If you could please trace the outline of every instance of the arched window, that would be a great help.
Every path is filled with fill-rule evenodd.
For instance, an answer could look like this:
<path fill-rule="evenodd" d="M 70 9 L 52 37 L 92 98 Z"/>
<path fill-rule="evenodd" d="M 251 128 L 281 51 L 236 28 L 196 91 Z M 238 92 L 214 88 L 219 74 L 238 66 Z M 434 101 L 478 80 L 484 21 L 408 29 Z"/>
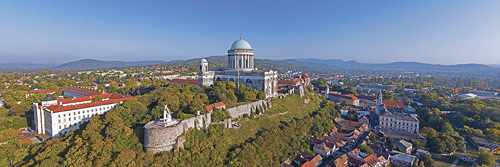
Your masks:
<path fill-rule="evenodd" d="M 247 78 L 246 83 L 252 84 L 252 80 L 250 79 L 248 79 Z"/>
<path fill-rule="evenodd" d="M 234 82 L 236 81 L 232 78 L 231 78 L 228 80 Z"/>

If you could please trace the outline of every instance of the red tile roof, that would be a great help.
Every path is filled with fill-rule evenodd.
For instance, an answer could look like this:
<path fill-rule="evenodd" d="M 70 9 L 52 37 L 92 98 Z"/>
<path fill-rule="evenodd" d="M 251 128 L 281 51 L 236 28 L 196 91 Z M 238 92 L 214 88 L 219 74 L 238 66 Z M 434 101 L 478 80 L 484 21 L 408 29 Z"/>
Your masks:
<path fill-rule="evenodd" d="M 405 106 L 403 102 L 402 101 L 386 100 L 382 100 L 382 103 L 387 106 L 389 107 L 398 108 L 403 108 Z"/>
<path fill-rule="evenodd" d="M 350 153 L 354 155 L 358 155 L 360 152 L 361 151 L 357 148 L 355 148 L 355 149 L 350 152 Z"/>
<path fill-rule="evenodd" d="M 214 103 L 203 107 L 203 110 L 206 111 L 213 111 L 214 108 L 218 108 L 226 106 L 223 102 L 217 102 L 219 103 Z"/>
<path fill-rule="evenodd" d="M 319 155 L 317 155 L 310 161 L 308 162 L 311 162 L 312 166 L 317 166 L 320 162 L 320 160 L 321 162 L 323 158 L 318 154 Z"/>
<path fill-rule="evenodd" d="M 2 94 L 8 92 L 13 91 L 13 89 L 3 89 L 5 90 L 0 90 L 0 94 Z"/>
<path fill-rule="evenodd" d="M 296 78 L 292 80 L 294 85 L 296 85 L 302 81 L 302 79 L 298 78 Z"/>
<path fill-rule="evenodd" d="M 203 108 L 204 111 L 209 111 L 207 112 L 212 111 L 213 111 L 213 106 L 212 105 L 208 105 Z"/>
<path fill-rule="evenodd" d="M 310 75 L 306 73 L 305 72 L 302 76 L 303 78 L 308 77 L 310 77 Z"/>
<path fill-rule="evenodd" d="M 343 95 L 341 94 L 337 94 L 329 93 L 330 96 L 333 96 L 341 98 L 353 100 L 357 100 L 358 98 L 355 96 L 351 94 L 347 94 Z"/>
<path fill-rule="evenodd" d="M 372 154 L 370 155 L 365 158 L 364 159 L 364 160 L 368 165 L 369 166 L 371 167 L 376 165 L 379 161 L 379 159 L 377 158 Z"/>
<path fill-rule="evenodd" d="M 96 90 L 94 90 L 83 88 L 78 87 L 74 86 L 71 86 L 65 89 L 63 89 L 63 90 L 76 93 L 89 96 L 92 95 L 98 95 L 103 93 L 105 92 L 100 92 Z"/>
<path fill-rule="evenodd" d="M 100 96 L 104 99 L 110 98 L 114 95 L 112 94 L 117 94 L 115 93 L 111 94 L 107 93 L 103 93 L 105 94 L 90 96 L 78 97 L 66 99 L 57 99 L 57 104 L 60 104 L 62 102 L 63 104 L 74 103 L 88 101 L 92 100 Z M 129 97 L 131 96 L 126 96 L 120 95 L 124 97 L 121 98 Z"/>
<path fill-rule="evenodd" d="M 359 99 L 363 99 L 371 101 L 375 101 L 377 99 L 375 97 L 367 96 L 359 95 L 358 97 Z"/>
<path fill-rule="evenodd" d="M 222 102 L 217 102 L 219 103 L 215 103 L 213 104 L 215 108 L 216 107 L 217 108 L 225 106 L 226 105 Z"/>
<path fill-rule="evenodd" d="M 346 164 L 348 160 L 348 158 L 346 154 L 343 154 L 342 156 L 338 158 L 334 161 L 334 165 L 337 167 L 344 167 L 348 166 Z"/>
<path fill-rule="evenodd" d="M 81 104 L 64 106 L 54 105 L 46 107 L 47 109 L 52 111 L 53 112 L 58 112 L 72 110 L 78 109 L 91 107 L 110 104 L 117 103 L 119 103 L 125 100 L 133 99 L 133 97 L 126 97 L 128 98 L 113 99 L 96 102 L 86 103 Z"/>
<path fill-rule="evenodd" d="M 185 83 L 198 84 L 199 82 L 198 80 L 186 79 L 171 79 L 170 82 L 179 83 Z"/>

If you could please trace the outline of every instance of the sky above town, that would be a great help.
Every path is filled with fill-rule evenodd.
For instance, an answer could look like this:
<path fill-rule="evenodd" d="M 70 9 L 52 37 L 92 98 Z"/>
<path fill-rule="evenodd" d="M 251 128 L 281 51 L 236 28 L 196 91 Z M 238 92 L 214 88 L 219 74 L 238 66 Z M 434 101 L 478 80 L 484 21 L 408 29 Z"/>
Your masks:
<path fill-rule="evenodd" d="M 159 0 L 137 1 L 94 1 L 90 0 L 52 1 L 23 0 L 23 1 L 0 1 L 0 63 L 27 62 L 32 63 L 62 63 L 83 59 L 113 60 L 128 61 L 161 60 L 166 61 L 226 54 L 232 42 L 238 39 L 241 33 L 255 51 L 255 58 L 277 59 L 304 58 L 336 59 L 351 60 L 367 63 L 384 63 L 402 61 L 412 61 L 436 64 L 463 64 L 467 63 L 500 64 L 500 0 L 438 0 L 416 1 L 388 0 L 337 0 L 319 1 L 261 0 L 243 1 L 231 0 L 191 1 L 163 1 Z"/>

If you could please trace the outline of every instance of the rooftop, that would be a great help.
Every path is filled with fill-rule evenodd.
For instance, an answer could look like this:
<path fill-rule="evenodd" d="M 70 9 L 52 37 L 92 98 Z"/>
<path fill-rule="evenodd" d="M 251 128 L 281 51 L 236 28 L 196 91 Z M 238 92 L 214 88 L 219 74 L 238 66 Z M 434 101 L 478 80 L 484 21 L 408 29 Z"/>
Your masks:
<path fill-rule="evenodd" d="M 198 80 L 186 79 L 171 79 L 170 82 L 177 83 L 185 83 L 198 84 L 199 82 Z"/>
<path fill-rule="evenodd" d="M 109 104 L 118 103 L 122 102 L 122 101 L 131 99 L 134 97 L 126 97 L 128 98 L 123 98 L 106 100 L 97 102 L 86 103 L 80 104 L 63 106 L 55 105 L 49 106 L 45 108 L 53 112 L 59 112 L 73 110 L 78 109 L 91 107 L 105 105 Z"/>
<path fill-rule="evenodd" d="M 243 40 L 240 37 L 240 39 L 235 41 L 231 46 L 230 50 L 251 50 L 251 46 L 250 45 L 247 41 Z"/>
<path fill-rule="evenodd" d="M 103 93 L 105 92 L 101 92 L 97 90 L 90 89 L 79 87 L 73 86 L 71 86 L 65 89 L 62 90 L 67 91 L 80 94 L 88 96 L 93 95 L 98 95 Z"/>

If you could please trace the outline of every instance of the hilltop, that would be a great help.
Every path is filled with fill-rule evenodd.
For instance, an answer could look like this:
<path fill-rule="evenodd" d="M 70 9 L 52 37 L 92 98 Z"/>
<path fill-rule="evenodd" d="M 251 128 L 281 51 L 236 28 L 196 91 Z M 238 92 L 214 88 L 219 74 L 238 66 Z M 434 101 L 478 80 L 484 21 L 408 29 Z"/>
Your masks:
<path fill-rule="evenodd" d="M 90 70 L 108 68 L 124 67 L 131 66 L 139 66 L 152 65 L 164 63 L 166 62 L 162 61 L 138 61 L 134 62 L 112 61 L 103 61 L 92 59 L 84 59 L 80 60 L 66 63 L 53 67 L 49 68 L 51 70 L 58 70 L 56 71 L 65 70 L 71 71 L 84 70 Z"/>

